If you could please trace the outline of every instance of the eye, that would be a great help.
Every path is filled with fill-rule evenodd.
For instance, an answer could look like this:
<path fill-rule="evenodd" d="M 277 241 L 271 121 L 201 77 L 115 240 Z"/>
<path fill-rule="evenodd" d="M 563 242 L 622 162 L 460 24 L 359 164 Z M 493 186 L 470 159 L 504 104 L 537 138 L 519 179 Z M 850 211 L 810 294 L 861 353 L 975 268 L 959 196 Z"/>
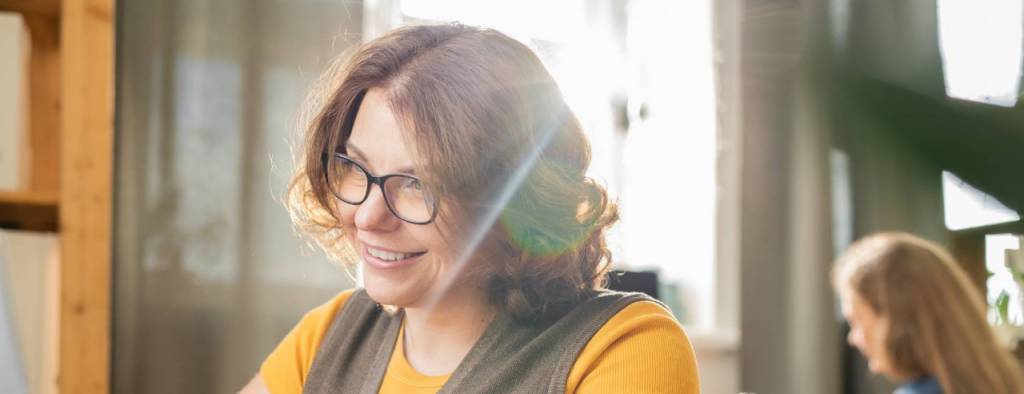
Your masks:
<path fill-rule="evenodd" d="M 421 181 L 411 178 L 403 179 L 402 189 L 406 191 L 411 191 L 421 193 L 424 191 Z"/>
<path fill-rule="evenodd" d="M 357 167 L 353 164 L 348 162 L 338 162 L 335 166 L 335 170 L 338 176 L 343 177 L 350 176 L 353 172 L 357 171 Z"/>

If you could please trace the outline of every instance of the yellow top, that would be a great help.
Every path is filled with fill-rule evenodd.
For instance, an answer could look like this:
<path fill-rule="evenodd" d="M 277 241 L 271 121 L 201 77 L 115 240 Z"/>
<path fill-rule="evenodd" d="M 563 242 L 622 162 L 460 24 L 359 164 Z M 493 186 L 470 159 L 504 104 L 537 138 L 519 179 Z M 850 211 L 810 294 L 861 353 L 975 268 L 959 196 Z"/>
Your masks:
<path fill-rule="evenodd" d="M 699 383 L 695 356 L 687 336 L 668 310 L 653 302 L 641 301 L 629 305 L 612 317 L 585 346 L 570 371 L 566 388 L 568 393 L 604 393 L 621 392 L 624 388 L 633 393 L 699 393 Z M 267 358 L 260 368 L 260 376 L 272 394 L 299 394 L 314 360 L 317 350 L 331 323 L 354 290 L 349 290 L 341 293 L 330 301 L 308 312 Z M 381 394 L 404 393 L 436 393 L 451 375 L 433 376 L 423 375 L 414 369 L 405 358 L 400 333 L 380 390 Z"/>

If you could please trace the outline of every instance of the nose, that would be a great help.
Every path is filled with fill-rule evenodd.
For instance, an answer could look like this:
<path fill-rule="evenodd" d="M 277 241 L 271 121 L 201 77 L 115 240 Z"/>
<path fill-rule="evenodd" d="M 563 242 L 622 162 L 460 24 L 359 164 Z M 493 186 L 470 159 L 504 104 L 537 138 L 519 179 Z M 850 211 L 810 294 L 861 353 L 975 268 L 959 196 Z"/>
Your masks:
<path fill-rule="evenodd" d="M 386 232 L 396 229 L 400 224 L 400 219 L 391 213 L 387 205 L 380 187 L 371 187 L 370 192 L 365 201 L 356 207 L 356 211 L 354 217 L 354 223 L 357 229 L 364 231 Z"/>
<path fill-rule="evenodd" d="M 859 349 L 861 340 L 860 330 L 856 328 L 852 328 L 849 332 L 847 336 L 847 341 L 850 346 L 854 347 Z"/>

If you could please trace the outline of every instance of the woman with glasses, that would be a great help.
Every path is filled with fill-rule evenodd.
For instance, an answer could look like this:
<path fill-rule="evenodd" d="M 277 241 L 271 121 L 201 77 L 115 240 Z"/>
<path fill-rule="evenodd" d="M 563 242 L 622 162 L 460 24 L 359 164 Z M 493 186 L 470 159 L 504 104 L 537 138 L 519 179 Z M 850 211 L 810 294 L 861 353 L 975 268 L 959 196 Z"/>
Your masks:
<path fill-rule="evenodd" d="M 699 392 L 695 355 L 681 327 L 662 304 L 645 296 L 602 290 L 610 258 L 603 233 L 618 217 L 604 190 L 585 175 L 591 152 L 582 130 L 544 66 L 526 46 L 496 31 L 453 24 L 402 28 L 361 46 L 328 74 L 329 84 L 308 130 L 301 165 L 292 181 L 288 201 L 293 220 L 335 259 L 361 269 L 364 288 L 346 291 L 306 315 L 265 360 L 245 392 L 300 393 L 505 393 Z"/>
<path fill-rule="evenodd" d="M 880 233 L 856 242 L 839 259 L 833 273 L 833 284 L 841 299 L 843 313 L 851 325 L 847 341 L 864 355 L 871 371 L 901 384 L 894 394 L 958 394 L 975 393 L 1008 394 L 1024 393 L 1024 381 L 1020 367 L 1008 352 L 1000 347 L 985 317 L 985 305 L 980 293 L 950 255 L 938 245 L 914 236 L 902 233 Z"/>

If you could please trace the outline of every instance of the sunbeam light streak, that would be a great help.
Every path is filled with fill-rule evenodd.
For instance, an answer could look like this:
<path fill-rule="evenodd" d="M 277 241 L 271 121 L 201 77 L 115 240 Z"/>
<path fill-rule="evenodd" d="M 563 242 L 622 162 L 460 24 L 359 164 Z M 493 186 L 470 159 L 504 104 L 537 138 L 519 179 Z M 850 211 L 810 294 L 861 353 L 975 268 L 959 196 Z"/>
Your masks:
<path fill-rule="evenodd" d="M 541 137 L 537 144 L 529 151 L 525 155 L 520 165 L 512 175 L 495 198 L 495 204 L 491 205 L 472 228 L 470 239 L 465 248 L 453 264 L 453 275 L 442 276 L 442 291 L 436 293 L 429 298 L 425 304 L 425 309 L 429 314 L 454 283 L 455 279 L 460 277 L 467 262 L 474 254 L 487 233 L 496 223 L 504 209 L 515 195 L 519 188 L 555 135 L 560 130 L 564 119 L 567 115 L 563 113 L 551 120 L 551 124 L 545 125 L 542 129 Z"/>

